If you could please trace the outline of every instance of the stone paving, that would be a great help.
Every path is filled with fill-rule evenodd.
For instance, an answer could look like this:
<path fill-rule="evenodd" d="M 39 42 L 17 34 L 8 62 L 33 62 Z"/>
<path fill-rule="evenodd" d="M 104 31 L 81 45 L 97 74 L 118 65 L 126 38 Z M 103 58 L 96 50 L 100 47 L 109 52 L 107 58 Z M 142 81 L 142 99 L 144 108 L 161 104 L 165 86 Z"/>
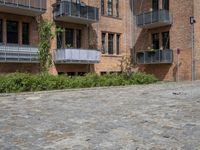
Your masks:
<path fill-rule="evenodd" d="M 200 82 L 192 83 L 170 83 L 150 85 L 119 87 L 101 88 L 74 90 L 18 94 L 4 95 L 0 95 L 0 149 L 3 150 L 200 150 Z"/>

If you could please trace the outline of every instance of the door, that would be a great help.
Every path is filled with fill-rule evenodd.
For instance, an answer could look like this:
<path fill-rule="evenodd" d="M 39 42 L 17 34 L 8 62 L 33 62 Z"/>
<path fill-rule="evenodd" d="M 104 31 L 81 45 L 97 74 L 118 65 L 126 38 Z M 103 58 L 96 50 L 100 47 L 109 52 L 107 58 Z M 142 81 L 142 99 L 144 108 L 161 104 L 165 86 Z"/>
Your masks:
<path fill-rule="evenodd" d="M 152 0 L 152 7 L 153 11 L 155 11 L 159 10 L 159 0 Z"/>
<path fill-rule="evenodd" d="M 159 44 L 159 33 L 156 33 L 152 34 L 152 47 L 154 50 L 158 50 L 160 45 Z"/>
<path fill-rule="evenodd" d="M 163 0 L 162 3 L 163 6 L 161 7 L 165 10 L 169 10 L 169 0 Z"/>
<path fill-rule="evenodd" d="M 170 41 L 169 32 L 163 32 L 162 35 L 162 43 L 163 49 L 170 49 Z"/>
<path fill-rule="evenodd" d="M 159 0 L 152 0 L 152 10 L 153 8 L 152 17 L 152 22 L 158 22 L 159 18 L 158 19 L 159 15 L 158 12 L 159 14 Z"/>

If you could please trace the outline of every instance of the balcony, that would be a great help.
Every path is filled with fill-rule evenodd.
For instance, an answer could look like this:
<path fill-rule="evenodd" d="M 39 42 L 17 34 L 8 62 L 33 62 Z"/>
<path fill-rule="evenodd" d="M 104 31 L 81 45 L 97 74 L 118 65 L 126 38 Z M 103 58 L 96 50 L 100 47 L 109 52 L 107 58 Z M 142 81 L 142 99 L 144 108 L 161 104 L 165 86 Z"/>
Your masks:
<path fill-rule="evenodd" d="M 0 62 L 7 62 L 24 63 L 39 63 L 38 58 L 38 48 L 27 46 L 11 45 L 0 45 Z"/>
<path fill-rule="evenodd" d="M 96 22 L 99 20 L 99 15 L 98 8 L 85 5 L 86 4 L 79 4 L 72 2 L 64 1 L 60 1 L 62 2 L 58 2 L 53 5 L 54 9 L 54 20 L 59 21 L 70 22 L 84 24 L 88 24 Z"/>
<path fill-rule="evenodd" d="M 68 49 L 59 49 L 55 50 L 54 57 L 54 59 L 55 63 L 60 64 L 91 64 L 95 64 L 100 62 L 100 51 L 96 50 L 82 49 L 75 49 L 72 48 Z"/>
<path fill-rule="evenodd" d="M 137 64 L 172 64 L 173 62 L 173 51 L 171 50 L 156 50 L 154 51 L 149 51 L 137 52 L 136 57 Z"/>
<path fill-rule="evenodd" d="M 139 27 L 148 29 L 160 27 L 167 26 L 172 24 L 172 17 L 171 13 L 167 10 L 157 10 L 159 11 L 154 11 L 141 14 L 136 17 L 137 25 Z"/>
<path fill-rule="evenodd" d="M 10 13 L 21 15 L 32 16 L 37 16 L 43 14 L 46 10 L 46 0 L 0 0 L 0 10 L 1 12 Z"/>

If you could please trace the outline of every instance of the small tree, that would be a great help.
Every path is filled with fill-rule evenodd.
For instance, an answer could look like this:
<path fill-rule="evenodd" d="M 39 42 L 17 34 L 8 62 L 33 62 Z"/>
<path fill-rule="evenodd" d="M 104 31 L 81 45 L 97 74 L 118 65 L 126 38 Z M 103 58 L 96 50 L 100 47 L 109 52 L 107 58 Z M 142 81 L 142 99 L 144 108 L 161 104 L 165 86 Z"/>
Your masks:
<path fill-rule="evenodd" d="M 125 57 L 122 57 L 121 63 L 120 66 L 121 64 L 121 69 L 122 73 L 126 74 L 128 76 L 132 74 L 133 70 L 132 70 L 134 66 L 132 63 L 132 58 L 127 56 L 123 56 Z"/>
<path fill-rule="evenodd" d="M 55 34 L 52 33 L 52 29 L 53 23 L 49 21 L 45 20 L 43 20 L 39 25 L 39 35 L 40 39 L 39 46 L 39 52 L 38 52 L 40 64 L 41 70 L 44 72 L 46 72 L 52 63 L 52 56 L 50 51 L 51 45 L 51 43 L 50 45 L 52 39 L 53 39 Z"/>

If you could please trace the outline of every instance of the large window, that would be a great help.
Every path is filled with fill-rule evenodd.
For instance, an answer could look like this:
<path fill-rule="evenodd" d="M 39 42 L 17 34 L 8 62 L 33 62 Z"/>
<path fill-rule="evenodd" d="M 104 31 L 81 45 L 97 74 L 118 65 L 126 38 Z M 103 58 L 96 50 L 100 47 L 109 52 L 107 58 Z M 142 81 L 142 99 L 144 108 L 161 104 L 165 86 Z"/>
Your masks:
<path fill-rule="evenodd" d="M 114 34 L 108 34 L 108 54 L 113 54 L 113 40 Z"/>
<path fill-rule="evenodd" d="M 159 33 L 156 33 L 152 34 L 152 48 L 156 50 L 158 50 L 160 48 L 159 41 Z"/>
<path fill-rule="evenodd" d="M 104 7 L 104 0 L 101 0 L 101 15 L 104 15 L 104 10 L 105 12 Z"/>
<path fill-rule="evenodd" d="M 7 43 L 16 44 L 18 44 L 18 22 L 14 21 L 7 21 Z"/>
<path fill-rule="evenodd" d="M 162 39 L 163 49 L 170 49 L 170 41 L 169 32 L 163 32 L 162 35 Z"/>
<path fill-rule="evenodd" d="M 27 45 L 29 45 L 30 44 L 29 39 L 29 23 L 23 23 L 22 26 L 22 44 Z"/>
<path fill-rule="evenodd" d="M 105 54 L 106 52 L 106 33 L 102 33 L 102 53 Z"/>
<path fill-rule="evenodd" d="M 3 41 L 3 22 L 0 18 L 0 43 L 4 42 Z"/>
<path fill-rule="evenodd" d="M 108 15 L 108 16 L 112 16 L 113 14 L 113 0 L 108 0 L 108 6 L 107 7 L 108 11 L 107 9 Z"/>
<path fill-rule="evenodd" d="M 74 31 L 73 29 L 67 29 L 66 27 L 65 32 L 65 41 L 66 39 L 65 43 L 68 49 L 69 48 L 74 46 L 73 42 L 74 36 L 73 37 Z"/>
<path fill-rule="evenodd" d="M 101 41 L 102 39 L 101 44 L 102 42 L 102 52 L 103 54 L 107 54 L 111 55 L 114 54 L 119 55 L 120 53 L 121 35 L 120 33 L 110 33 L 102 32 L 101 39 L 102 37 Z M 114 38 L 115 37 L 117 38 Z"/>
<path fill-rule="evenodd" d="M 82 30 L 78 29 L 76 31 L 76 48 L 81 48 L 81 31 Z"/>
<path fill-rule="evenodd" d="M 165 10 L 169 10 L 169 0 L 163 0 L 162 5 L 163 3 L 163 9 Z"/>
<path fill-rule="evenodd" d="M 119 17 L 119 0 L 116 0 L 116 16 Z"/>
<path fill-rule="evenodd" d="M 120 34 L 117 34 L 116 45 L 116 54 L 119 55 L 120 51 L 119 53 L 120 49 Z"/>

